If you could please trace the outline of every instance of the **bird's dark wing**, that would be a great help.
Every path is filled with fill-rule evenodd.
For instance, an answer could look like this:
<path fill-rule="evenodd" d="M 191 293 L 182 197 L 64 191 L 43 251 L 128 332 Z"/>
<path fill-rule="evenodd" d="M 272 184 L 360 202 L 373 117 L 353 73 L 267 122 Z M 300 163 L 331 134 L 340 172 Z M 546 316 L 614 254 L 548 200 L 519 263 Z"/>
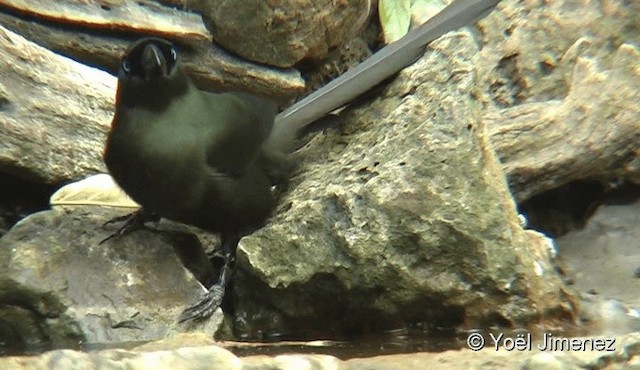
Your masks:
<path fill-rule="evenodd" d="M 467 25 L 487 15 L 501 0 L 456 0 L 424 24 L 414 29 L 398 41 L 388 45 L 360 64 L 349 70 L 344 74 L 277 115 L 272 132 L 265 144 L 269 150 L 287 152 L 295 150 L 298 137 L 305 129 L 308 124 L 316 121 L 328 113 L 343 106 L 384 80 L 411 64 L 424 53 L 426 45 L 446 33 Z"/>
<path fill-rule="evenodd" d="M 262 145 L 271 130 L 278 106 L 272 101 L 249 93 L 233 92 L 234 93 L 207 94 L 211 111 L 211 117 L 215 121 L 216 129 L 209 138 L 206 156 L 206 161 L 216 172 L 235 177 L 241 176 L 249 166 L 253 165 L 262 150 Z"/>

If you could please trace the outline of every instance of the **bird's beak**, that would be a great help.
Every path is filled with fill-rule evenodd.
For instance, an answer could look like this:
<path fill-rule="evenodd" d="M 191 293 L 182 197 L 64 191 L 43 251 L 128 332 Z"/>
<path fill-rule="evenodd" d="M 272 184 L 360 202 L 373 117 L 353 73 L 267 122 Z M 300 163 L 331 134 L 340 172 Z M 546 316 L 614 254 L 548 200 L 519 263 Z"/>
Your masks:
<path fill-rule="evenodd" d="M 152 44 L 147 44 L 143 50 L 141 63 L 143 75 L 144 79 L 148 81 L 156 78 L 166 76 L 168 73 L 167 64 L 165 59 L 162 53 L 158 47 Z"/>

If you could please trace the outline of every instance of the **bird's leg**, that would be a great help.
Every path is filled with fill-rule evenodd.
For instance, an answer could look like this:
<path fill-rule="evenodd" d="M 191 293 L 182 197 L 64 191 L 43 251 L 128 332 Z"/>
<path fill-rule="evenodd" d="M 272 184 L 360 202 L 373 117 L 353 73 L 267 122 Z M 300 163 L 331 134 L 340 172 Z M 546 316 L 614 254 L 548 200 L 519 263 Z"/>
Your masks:
<path fill-rule="evenodd" d="M 210 317 L 221 304 L 225 293 L 225 289 L 231 278 L 232 271 L 232 267 L 235 257 L 235 251 L 240 238 L 238 234 L 235 233 L 231 234 L 222 234 L 221 237 L 224 261 L 219 277 L 217 282 L 209 288 L 202 299 L 196 304 L 184 310 L 179 319 L 180 323 L 191 320 L 196 321 L 201 321 Z"/>
<path fill-rule="evenodd" d="M 99 244 L 102 244 L 111 239 L 118 238 L 125 234 L 140 228 L 143 227 L 146 222 L 157 222 L 160 218 L 160 216 L 151 212 L 146 212 L 143 208 L 139 208 L 138 210 L 127 215 L 116 217 L 103 224 L 103 227 L 114 223 L 125 222 L 118 230 L 102 240 Z"/>

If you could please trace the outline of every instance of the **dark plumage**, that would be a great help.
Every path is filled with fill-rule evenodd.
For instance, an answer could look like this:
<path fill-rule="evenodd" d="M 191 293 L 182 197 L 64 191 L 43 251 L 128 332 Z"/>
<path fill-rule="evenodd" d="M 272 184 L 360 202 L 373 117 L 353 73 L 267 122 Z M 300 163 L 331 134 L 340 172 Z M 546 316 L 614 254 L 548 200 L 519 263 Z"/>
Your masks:
<path fill-rule="evenodd" d="M 167 41 L 150 38 L 136 42 L 129 50 L 120 72 L 115 115 L 107 142 L 104 158 L 109 171 L 120 186 L 147 211 L 155 213 L 167 218 L 217 232 L 227 233 L 257 226 L 267 218 L 275 203 L 272 193 L 268 169 L 264 167 L 262 144 L 271 129 L 276 112 L 276 105 L 268 100 L 244 93 L 209 93 L 198 90 L 181 68 L 174 47 Z"/>
<path fill-rule="evenodd" d="M 220 233 L 228 267 L 240 236 L 260 226 L 276 205 L 272 188 L 276 180 L 270 177 L 271 169 L 276 170 L 277 162 L 269 160 L 263 149 L 262 144 L 270 132 L 276 113 L 276 105 L 269 100 L 245 93 L 209 93 L 198 90 L 181 68 L 176 49 L 171 43 L 161 39 L 147 38 L 134 43 L 127 52 L 120 70 L 115 113 L 104 156 L 108 170 L 116 181 L 142 208 L 145 214 L 155 215 Z M 221 295 L 212 297 L 215 307 L 203 307 L 204 312 L 192 312 L 196 316 L 208 315 L 209 311 L 220 305 Z M 223 278 L 217 286 L 224 288 L 226 282 Z"/>

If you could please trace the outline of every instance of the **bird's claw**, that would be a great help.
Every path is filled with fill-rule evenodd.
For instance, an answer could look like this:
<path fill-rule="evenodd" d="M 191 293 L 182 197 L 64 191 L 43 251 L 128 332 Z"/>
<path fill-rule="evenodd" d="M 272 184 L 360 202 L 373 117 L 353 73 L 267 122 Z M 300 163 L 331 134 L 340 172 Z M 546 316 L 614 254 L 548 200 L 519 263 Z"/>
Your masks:
<path fill-rule="evenodd" d="M 226 287 L 231 277 L 232 269 L 231 269 L 234 259 L 234 252 L 239 239 L 235 234 L 233 238 L 222 238 L 224 258 L 224 264 L 221 269 L 219 278 L 217 283 L 211 286 L 200 301 L 196 304 L 184 310 L 179 319 L 180 323 L 191 320 L 196 322 L 208 319 L 221 304 L 225 294 Z"/>
<path fill-rule="evenodd" d="M 127 221 L 135 217 L 135 216 L 137 212 L 133 212 L 131 213 L 126 215 L 115 217 L 106 222 L 102 225 L 103 228 L 111 224 L 118 223 L 118 222 Z"/>
<path fill-rule="evenodd" d="M 146 222 L 152 221 L 156 221 L 160 218 L 156 215 L 147 213 L 141 209 L 139 210 L 123 216 L 119 216 L 112 219 L 106 222 L 102 226 L 103 228 L 108 225 L 124 221 L 124 224 L 116 231 L 105 238 L 99 242 L 99 246 L 100 245 L 111 239 L 117 239 L 126 234 L 139 228 L 143 227 Z"/>
<path fill-rule="evenodd" d="M 215 311 L 221 304 L 224 297 L 225 287 L 218 283 L 210 287 L 201 300 L 194 305 L 189 307 L 183 311 L 179 318 L 179 324 L 188 321 L 192 321 L 197 322 L 205 320 L 212 316 Z"/>

